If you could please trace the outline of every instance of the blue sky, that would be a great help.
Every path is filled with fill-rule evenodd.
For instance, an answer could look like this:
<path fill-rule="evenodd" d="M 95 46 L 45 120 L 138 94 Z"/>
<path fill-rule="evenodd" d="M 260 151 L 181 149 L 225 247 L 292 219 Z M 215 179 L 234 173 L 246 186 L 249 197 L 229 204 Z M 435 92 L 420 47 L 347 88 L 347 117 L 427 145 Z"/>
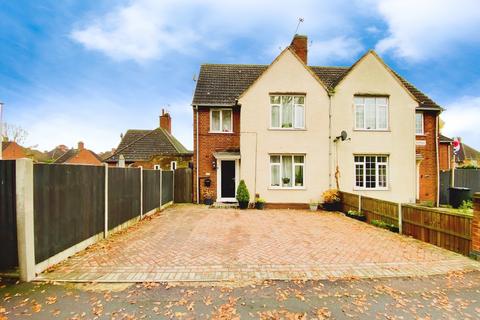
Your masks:
<path fill-rule="evenodd" d="M 79 139 L 96 152 L 105 151 L 117 146 L 121 133 L 130 128 L 144 129 L 157 127 L 160 110 L 166 107 L 173 115 L 173 132 L 188 148 L 192 147 L 192 114 L 190 105 L 194 88 L 193 78 L 202 63 L 270 63 L 291 40 L 299 17 L 305 18 L 298 32 L 309 36 L 309 63 L 315 65 L 350 65 L 370 48 L 374 48 L 388 64 L 447 110 L 442 116 L 445 122 L 444 133 L 451 136 L 462 136 L 466 143 L 480 150 L 480 53 L 480 3 L 476 0 L 436 0 L 272 1 L 245 1 L 125 0 L 76 0 L 11 1 L 0 0 L 0 101 L 5 102 L 4 121 L 21 126 L 29 132 L 25 145 L 47 150 L 61 143 L 74 147 Z"/>

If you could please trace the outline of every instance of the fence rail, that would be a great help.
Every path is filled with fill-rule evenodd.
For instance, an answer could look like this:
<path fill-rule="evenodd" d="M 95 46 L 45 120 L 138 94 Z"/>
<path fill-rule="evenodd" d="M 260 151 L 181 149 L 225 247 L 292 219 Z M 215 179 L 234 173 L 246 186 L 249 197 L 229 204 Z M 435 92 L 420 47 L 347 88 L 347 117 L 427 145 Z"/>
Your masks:
<path fill-rule="evenodd" d="M 393 202 L 381 200 L 345 192 L 341 192 L 342 205 L 344 212 L 351 210 L 360 211 L 366 215 L 368 223 L 373 219 L 382 221 L 399 227 L 403 234 L 413 237 L 422 241 L 427 242 L 452 251 L 466 255 L 470 254 L 472 242 L 472 216 L 468 215 L 453 213 L 445 209 L 431 208 L 423 207 L 412 204 L 400 204 Z M 398 213 L 401 207 L 401 215 Z"/>

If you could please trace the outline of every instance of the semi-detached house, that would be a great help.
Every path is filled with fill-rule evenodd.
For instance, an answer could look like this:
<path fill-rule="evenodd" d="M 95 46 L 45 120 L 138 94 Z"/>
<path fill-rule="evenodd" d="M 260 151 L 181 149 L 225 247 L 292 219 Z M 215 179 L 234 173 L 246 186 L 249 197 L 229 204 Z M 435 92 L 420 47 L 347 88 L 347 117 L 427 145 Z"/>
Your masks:
<path fill-rule="evenodd" d="M 194 198 L 201 203 L 206 194 L 221 202 L 235 201 L 236 188 L 240 180 L 244 179 L 251 194 L 258 194 L 270 204 L 300 205 L 308 203 L 312 199 L 319 199 L 324 190 L 334 188 L 386 200 L 404 202 L 437 201 L 438 179 L 438 117 L 442 108 L 387 66 L 374 51 L 369 51 L 350 67 L 308 66 L 307 37 L 296 35 L 289 46 L 270 65 L 206 64 L 201 66 L 193 99 L 194 139 Z M 339 138 L 343 130 L 346 134 L 346 139 Z"/>

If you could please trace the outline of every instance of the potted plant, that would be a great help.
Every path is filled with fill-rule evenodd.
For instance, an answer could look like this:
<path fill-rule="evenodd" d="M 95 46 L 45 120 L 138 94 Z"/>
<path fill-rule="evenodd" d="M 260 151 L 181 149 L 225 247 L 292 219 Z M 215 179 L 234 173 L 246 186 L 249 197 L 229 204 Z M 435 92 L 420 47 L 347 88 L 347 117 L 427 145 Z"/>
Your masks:
<path fill-rule="evenodd" d="M 242 209 L 247 209 L 249 204 L 250 197 L 248 189 L 244 181 L 245 180 L 241 180 L 237 189 L 237 193 L 236 198 L 239 204 L 239 208 Z"/>
<path fill-rule="evenodd" d="M 310 200 L 309 205 L 310 210 L 313 211 L 317 211 L 318 209 L 318 201 L 314 200 Z"/>
<path fill-rule="evenodd" d="M 288 186 L 289 182 L 290 182 L 290 178 L 286 177 L 284 177 L 283 179 L 282 177 L 283 186 Z"/>
<path fill-rule="evenodd" d="M 355 211 L 356 210 L 349 210 L 346 214 L 348 217 L 361 221 L 365 222 L 366 221 L 366 217 L 363 213 Z"/>
<path fill-rule="evenodd" d="M 260 197 L 256 198 L 255 203 L 255 208 L 261 210 L 263 210 L 265 205 L 265 201 L 266 202 L 263 198 L 258 198 Z"/>
<path fill-rule="evenodd" d="M 339 191 L 336 189 L 330 189 L 325 191 L 322 195 L 323 199 L 323 208 L 328 211 L 340 211 L 341 207 L 341 200 Z"/>
<path fill-rule="evenodd" d="M 295 177 L 295 186 L 299 187 L 300 185 L 300 188 L 303 184 L 303 175 L 299 172 L 298 172 Z"/>
<path fill-rule="evenodd" d="M 204 193 L 203 201 L 205 205 L 212 205 L 213 203 L 213 201 L 212 192 L 207 189 Z"/>

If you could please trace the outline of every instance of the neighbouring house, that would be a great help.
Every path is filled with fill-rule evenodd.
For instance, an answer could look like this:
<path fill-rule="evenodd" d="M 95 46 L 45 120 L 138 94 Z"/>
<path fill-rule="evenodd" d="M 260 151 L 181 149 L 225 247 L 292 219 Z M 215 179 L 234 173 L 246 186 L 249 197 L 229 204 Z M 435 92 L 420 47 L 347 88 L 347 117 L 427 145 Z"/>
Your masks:
<path fill-rule="evenodd" d="M 170 170 L 180 168 L 189 167 L 192 160 L 192 152 L 186 149 L 171 133 L 171 117 L 169 113 L 162 110 L 162 114 L 160 117 L 160 127 L 153 130 L 128 130 L 122 138 L 120 143 L 113 154 L 103 160 L 111 166 L 119 166 L 142 167 L 148 169 L 155 169 Z"/>
<path fill-rule="evenodd" d="M 480 166 L 480 152 L 468 145 L 461 141 L 460 137 L 460 149 L 459 153 L 455 157 L 455 159 L 456 165 L 460 167 L 465 166 L 472 166 L 476 167 Z"/>
<path fill-rule="evenodd" d="M 27 154 L 24 147 L 21 146 L 17 143 L 13 141 L 2 141 L 2 159 L 5 160 L 13 160 L 23 158 L 27 158 Z"/>
<path fill-rule="evenodd" d="M 46 158 L 46 162 L 54 162 L 54 161 L 62 156 L 70 150 L 70 148 L 65 145 L 62 144 L 57 146 L 53 149 L 45 152 Z"/>
<path fill-rule="evenodd" d="M 454 155 L 452 146 L 453 142 L 453 139 L 447 137 L 441 134 L 439 136 L 439 169 L 442 171 L 446 171 L 451 170 L 452 166 L 452 162 L 454 161 Z"/>
<path fill-rule="evenodd" d="M 83 142 L 78 142 L 78 146 L 77 149 L 70 149 L 62 155 L 53 161 L 54 164 L 74 164 L 95 165 L 101 165 L 102 161 L 100 157 L 94 152 L 88 149 L 86 149 Z"/>
<path fill-rule="evenodd" d="M 269 203 L 292 205 L 304 205 L 312 199 L 318 200 L 326 189 L 338 187 L 345 191 L 397 202 L 438 201 L 438 118 L 442 108 L 386 65 L 374 51 L 369 51 L 350 67 L 311 66 L 307 65 L 308 47 L 307 36 L 296 35 L 289 46 L 270 65 L 216 64 L 205 64 L 201 66 L 193 99 L 195 199 L 200 202 L 206 194 L 221 202 L 235 201 L 236 189 L 240 180 L 244 179 L 252 197 L 257 193 Z"/>

